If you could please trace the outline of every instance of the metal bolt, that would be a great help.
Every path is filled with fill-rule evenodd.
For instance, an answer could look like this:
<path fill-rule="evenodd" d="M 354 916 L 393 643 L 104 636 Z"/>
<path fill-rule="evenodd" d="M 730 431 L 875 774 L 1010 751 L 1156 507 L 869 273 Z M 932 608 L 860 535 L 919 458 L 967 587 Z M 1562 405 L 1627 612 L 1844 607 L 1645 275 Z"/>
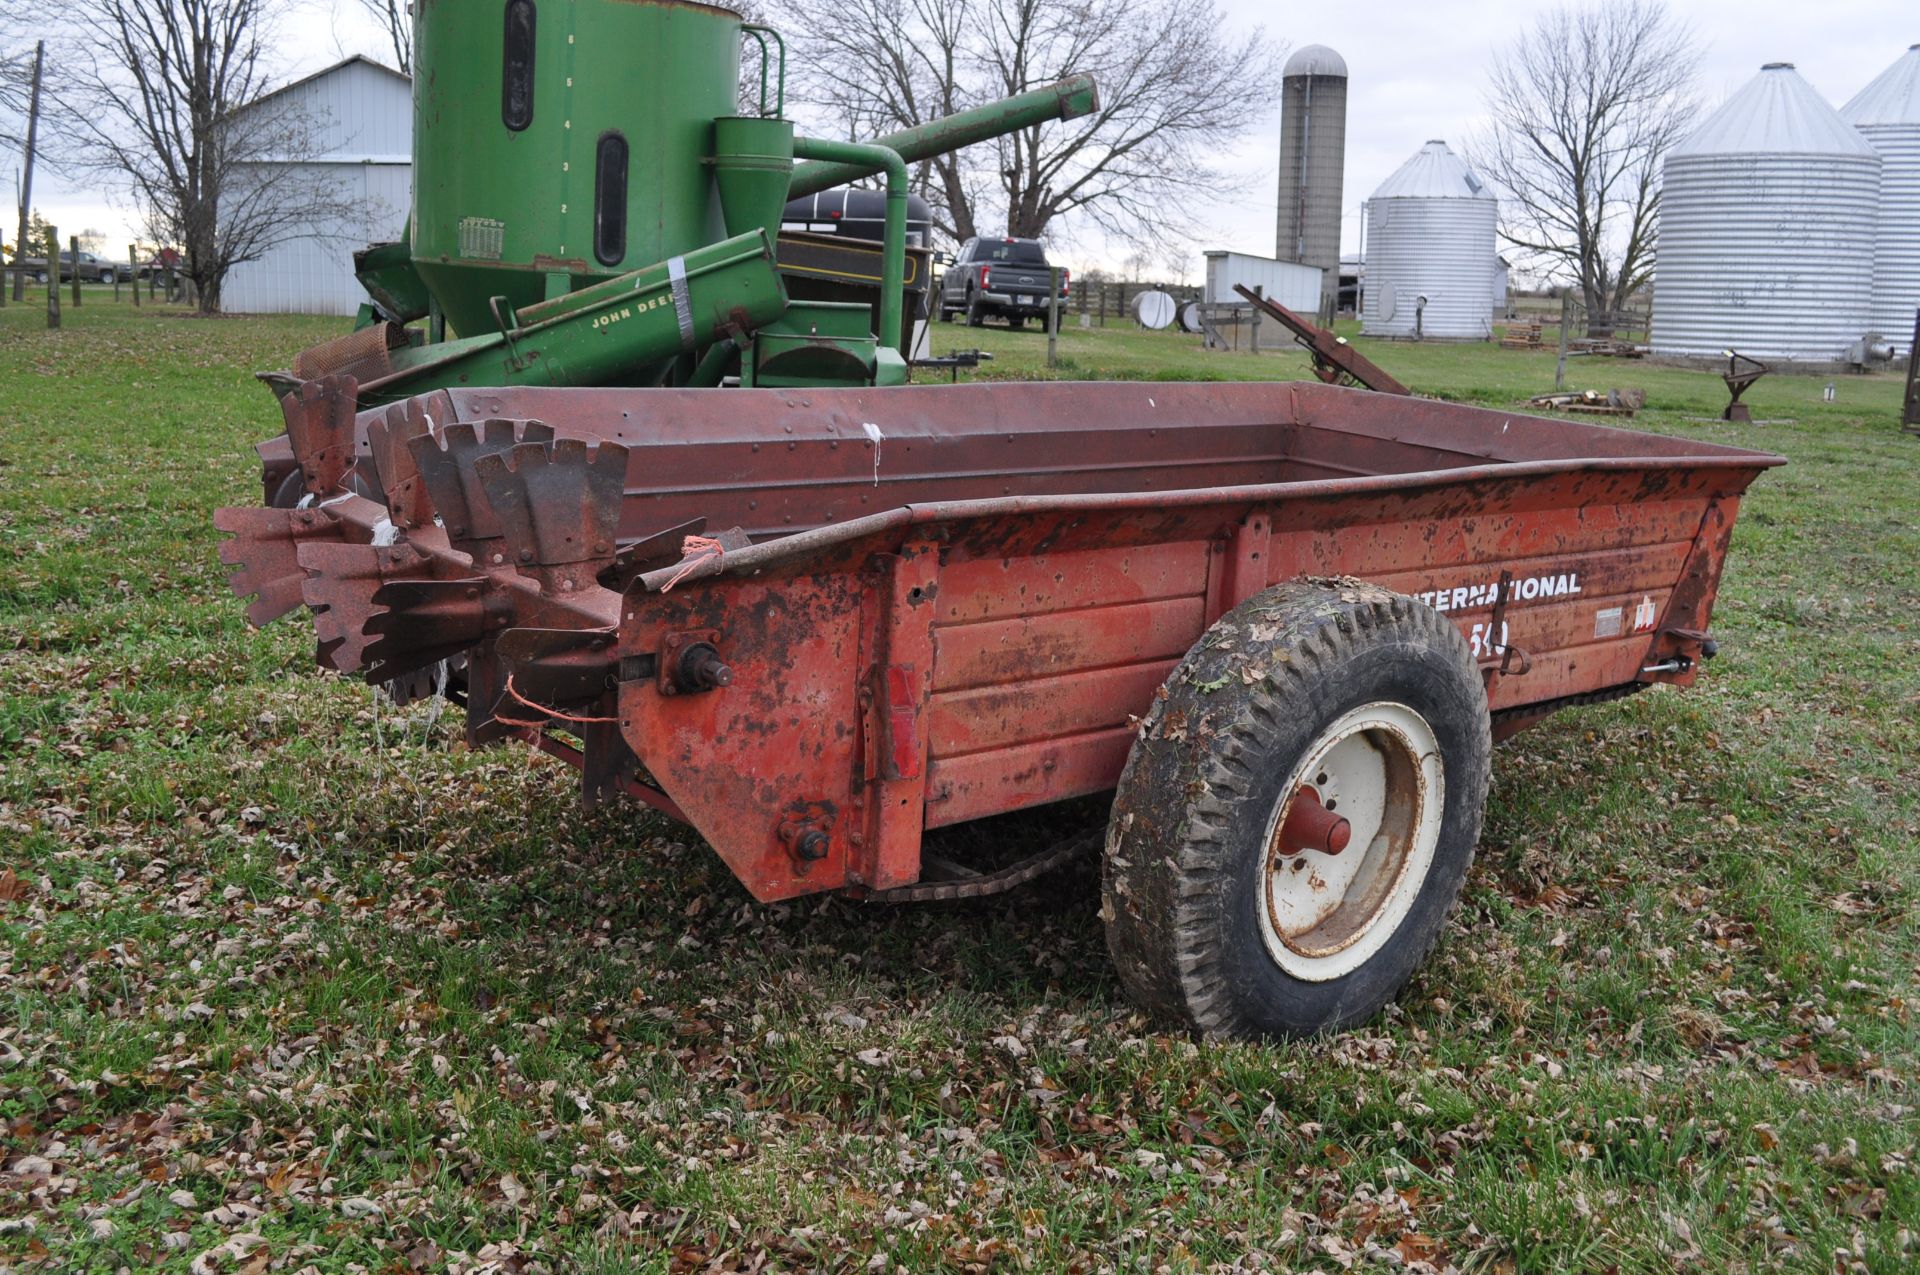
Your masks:
<path fill-rule="evenodd" d="M 804 832 L 796 839 L 795 851 L 802 860 L 815 861 L 825 858 L 830 848 L 830 840 L 827 834 L 817 829 L 813 829 Z"/>

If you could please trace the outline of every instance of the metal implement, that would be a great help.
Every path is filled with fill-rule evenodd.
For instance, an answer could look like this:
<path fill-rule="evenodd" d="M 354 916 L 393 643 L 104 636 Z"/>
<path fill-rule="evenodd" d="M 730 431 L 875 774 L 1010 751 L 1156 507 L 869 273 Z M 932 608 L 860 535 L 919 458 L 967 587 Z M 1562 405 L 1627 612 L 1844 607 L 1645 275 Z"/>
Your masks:
<path fill-rule="evenodd" d="M 787 56 L 780 34 L 721 6 L 676 0 L 509 0 L 485 5 L 426 0 L 416 18 L 413 207 L 402 237 L 356 253 L 356 273 L 369 293 L 356 333 L 301 354 L 290 371 L 261 376 L 278 394 L 316 375 L 349 374 L 372 406 L 440 385 L 500 383 L 712 387 L 736 375 L 751 384 L 764 362 L 753 348 L 761 333 L 785 320 L 786 293 L 755 264 L 737 263 L 727 282 L 752 295 L 725 306 L 718 321 L 702 311 L 697 263 L 703 254 L 763 240 L 772 250 L 789 199 L 873 173 L 887 174 L 885 238 L 866 271 L 841 258 L 823 273 L 816 245 L 796 244 L 793 275 L 827 275 L 824 286 L 803 286 L 797 297 L 869 308 L 868 332 L 832 337 L 843 358 L 827 360 L 823 384 L 904 383 L 927 262 L 905 242 L 906 163 L 1095 109 L 1093 81 L 1084 74 L 869 142 L 797 138 L 784 110 Z M 663 345 L 644 323 L 615 332 L 587 308 L 663 270 L 678 342 Z M 741 39 L 759 49 L 757 113 L 737 114 Z M 815 335 L 813 316 L 794 316 L 770 336 L 786 343 Z"/>
<path fill-rule="evenodd" d="M 1296 343 L 1309 352 L 1315 376 L 1325 384 L 1348 384 L 1383 393 L 1411 396 L 1411 390 L 1357 351 L 1350 343 L 1328 330 L 1319 327 L 1277 302 L 1262 296 L 1243 285 L 1236 284 L 1235 290 L 1259 309 L 1277 320 L 1291 332 Z"/>
<path fill-rule="evenodd" d="M 1725 421 L 1751 423 L 1753 419 L 1748 406 L 1741 401 L 1743 393 L 1771 369 L 1760 361 L 1732 350 L 1727 350 L 1728 368 L 1722 375 L 1730 394 L 1730 400 L 1722 415 Z"/>
<path fill-rule="evenodd" d="M 1747 484 L 1779 458 L 1743 449 L 1314 384 L 1035 384 L 727 391 L 450 387 L 383 410 L 346 414 L 357 388 L 334 379 L 290 398 L 285 451 L 317 499 L 305 510 L 223 510 L 236 593 L 256 596 L 255 620 L 305 604 L 314 614 L 320 662 L 383 683 L 464 658 L 470 740 L 521 737 L 580 767 L 589 800 L 623 791 L 692 823 L 758 899 L 833 890 L 876 895 L 923 883 L 923 831 L 1113 788 L 1160 683 L 1218 616 L 1277 581 L 1357 577 L 1428 603 L 1460 628 L 1503 734 L 1573 701 L 1695 679 L 1734 516 Z M 1286 842 L 1329 855 L 1338 827 L 1305 821 Z M 959 897 L 997 882 L 946 874 L 931 897 Z"/>

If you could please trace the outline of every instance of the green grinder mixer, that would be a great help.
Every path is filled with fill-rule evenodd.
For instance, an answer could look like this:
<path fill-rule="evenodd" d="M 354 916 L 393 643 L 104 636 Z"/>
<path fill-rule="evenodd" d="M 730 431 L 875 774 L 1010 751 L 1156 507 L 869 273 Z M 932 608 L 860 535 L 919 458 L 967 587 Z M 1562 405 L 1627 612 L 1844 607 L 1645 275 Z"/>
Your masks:
<path fill-rule="evenodd" d="M 896 384 L 909 377 L 902 349 L 913 318 L 903 307 L 907 164 L 1046 121 L 1086 114 L 1097 105 L 1091 79 L 1082 75 L 869 142 L 800 138 L 784 115 L 785 51 L 778 33 L 723 7 L 680 0 L 415 0 L 413 211 L 402 240 L 356 253 L 357 271 L 372 299 L 356 332 L 300 353 L 287 372 L 262 375 L 276 390 L 333 373 L 351 374 L 367 407 L 435 389 L 492 384 L 714 386 L 733 376 L 743 384 Z M 793 298 L 779 254 L 781 211 L 792 196 L 881 174 L 889 210 L 877 271 L 856 281 L 877 304 Z M 757 101 L 741 108 L 742 47 L 758 80 Z"/>

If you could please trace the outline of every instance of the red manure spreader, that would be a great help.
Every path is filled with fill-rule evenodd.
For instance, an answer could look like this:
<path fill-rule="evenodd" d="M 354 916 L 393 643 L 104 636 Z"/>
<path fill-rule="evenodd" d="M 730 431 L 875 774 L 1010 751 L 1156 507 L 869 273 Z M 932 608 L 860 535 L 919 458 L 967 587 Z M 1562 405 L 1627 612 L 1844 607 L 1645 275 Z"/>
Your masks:
<path fill-rule="evenodd" d="M 323 666 L 364 676 L 402 700 L 439 691 L 463 701 L 471 743 L 517 737 L 577 766 L 587 800 L 631 796 L 691 825 L 760 901 L 828 891 L 881 900 L 964 898 L 1011 888 L 1061 859 L 1057 846 L 995 871 L 922 856 L 929 829 L 1110 791 L 1101 909 L 1123 984 L 1141 1004 L 1178 1023 L 1219 1034 L 1297 1034 L 1363 1022 L 1399 991 L 1436 940 L 1462 884 L 1481 826 L 1492 744 L 1562 708 L 1693 681 L 1715 647 L 1708 624 L 1740 498 L 1775 455 L 1320 384 L 1057 383 L 791 388 L 443 388 L 363 411 L 351 378 L 307 380 L 285 398 L 286 436 L 262 447 L 269 496 L 296 470 L 302 507 L 221 509 L 224 558 L 256 624 L 307 607 Z"/>

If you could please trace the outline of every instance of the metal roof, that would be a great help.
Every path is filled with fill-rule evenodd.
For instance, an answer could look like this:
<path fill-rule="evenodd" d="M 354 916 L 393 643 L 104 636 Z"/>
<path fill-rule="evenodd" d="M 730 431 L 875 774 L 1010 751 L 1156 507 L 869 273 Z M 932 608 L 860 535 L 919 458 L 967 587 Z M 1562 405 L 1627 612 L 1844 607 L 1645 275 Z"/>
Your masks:
<path fill-rule="evenodd" d="M 1372 199 L 1405 198 L 1495 200 L 1494 192 L 1441 139 L 1429 141 L 1410 159 L 1391 175 L 1373 194 Z"/>
<path fill-rule="evenodd" d="M 1910 125 L 1920 125 L 1920 44 L 1915 44 L 1842 108 L 1840 113 L 1845 122 L 1858 127 Z"/>
<path fill-rule="evenodd" d="M 1345 78 L 1349 75 L 1347 65 L 1341 55 L 1327 45 L 1313 44 L 1302 47 L 1291 56 L 1283 68 L 1283 78 L 1301 75 L 1314 75 Z"/>
<path fill-rule="evenodd" d="M 1797 73 L 1791 62 L 1765 63 L 1758 75 L 1735 93 L 1669 154 L 1676 157 L 1689 156 L 1770 154 L 1873 155 L 1872 147 Z"/>

